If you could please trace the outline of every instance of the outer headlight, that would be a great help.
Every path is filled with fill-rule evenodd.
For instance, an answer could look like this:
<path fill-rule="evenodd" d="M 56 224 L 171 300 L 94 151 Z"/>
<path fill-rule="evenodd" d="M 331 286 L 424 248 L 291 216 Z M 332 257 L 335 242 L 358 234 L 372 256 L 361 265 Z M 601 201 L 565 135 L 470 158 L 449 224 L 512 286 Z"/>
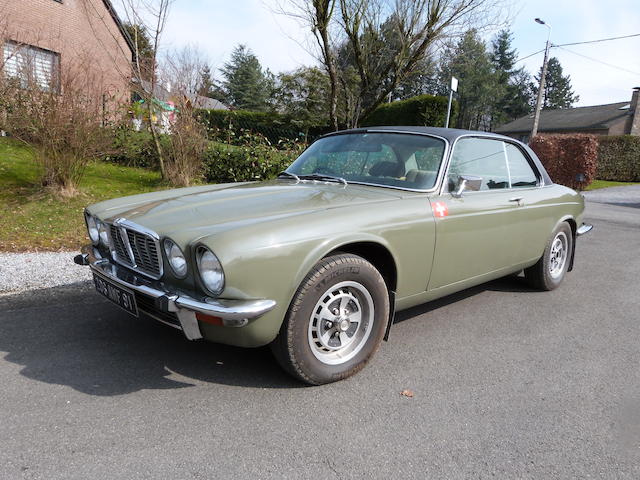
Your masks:
<path fill-rule="evenodd" d="M 109 246 L 109 240 L 108 235 L 107 228 L 106 224 L 98 220 L 96 220 L 96 222 L 98 230 L 99 238 L 99 242 L 102 246 L 107 247 Z"/>
<path fill-rule="evenodd" d="M 220 294 L 224 288 L 224 273 L 221 265 L 217 257 L 205 246 L 199 246 L 196 251 L 196 261 L 201 280 L 206 288 L 214 295 Z"/>
<path fill-rule="evenodd" d="M 188 269 L 186 259 L 183 253 L 177 244 L 168 238 L 164 240 L 163 244 L 166 257 L 174 273 L 177 277 L 182 278 L 186 275 Z"/>
<path fill-rule="evenodd" d="M 98 226 L 95 217 L 89 214 L 86 214 L 86 220 L 89 236 L 93 244 L 97 245 L 100 239 L 99 235 Z"/>

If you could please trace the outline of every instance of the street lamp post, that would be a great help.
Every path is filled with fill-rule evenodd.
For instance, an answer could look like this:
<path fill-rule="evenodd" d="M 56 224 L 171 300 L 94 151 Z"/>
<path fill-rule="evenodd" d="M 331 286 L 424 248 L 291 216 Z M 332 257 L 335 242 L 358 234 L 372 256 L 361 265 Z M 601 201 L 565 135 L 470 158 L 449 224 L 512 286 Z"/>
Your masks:
<path fill-rule="evenodd" d="M 546 26 L 548 29 L 548 35 L 545 50 L 543 64 L 537 97 L 533 126 L 531 131 L 530 138 L 531 140 L 537 134 L 538 130 L 540 113 L 542 105 L 543 94 L 547 69 L 548 55 L 551 44 L 550 43 L 550 35 L 552 27 L 539 18 L 536 18 L 535 21 L 540 24 Z"/>

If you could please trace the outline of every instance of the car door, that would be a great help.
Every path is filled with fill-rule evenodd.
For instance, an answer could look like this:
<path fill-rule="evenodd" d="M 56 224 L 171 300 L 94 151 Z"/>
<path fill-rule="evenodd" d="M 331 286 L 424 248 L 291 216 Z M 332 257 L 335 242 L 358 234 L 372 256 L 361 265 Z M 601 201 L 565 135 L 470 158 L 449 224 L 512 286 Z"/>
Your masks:
<path fill-rule="evenodd" d="M 552 211 L 555 205 L 549 201 L 548 197 L 541 185 L 542 176 L 524 150 L 515 143 L 504 141 L 505 149 L 510 177 L 511 199 L 515 203 L 514 207 L 507 216 L 507 235 L 513 239 L 514 247 L 510 250 L 512 254 L 511 263 L 517 265 L 529 262 L 539 257 L 555 224 L 555 217 Z"/>
<path fill-rule="evenodd" d="M 517 206 L 511 200 L 511 191 L 509 187 L 509 174 L 503 142 L 498 139 L 470 136 L 459 138 L 454 144 L 448 168 L 440 194 L 430 197 L 436 224 L 436 244 L 432 269 L 428 289 L 433 290 L 489 274 L 510 266 L 513 258 L 514 238 L 507 230 L 507 214 Z M 450 193 L 456 188 L 459 175 L 472 175 L 482 177 L 480 191 L 464 191 L 461 197 L 457 198 Z"/>

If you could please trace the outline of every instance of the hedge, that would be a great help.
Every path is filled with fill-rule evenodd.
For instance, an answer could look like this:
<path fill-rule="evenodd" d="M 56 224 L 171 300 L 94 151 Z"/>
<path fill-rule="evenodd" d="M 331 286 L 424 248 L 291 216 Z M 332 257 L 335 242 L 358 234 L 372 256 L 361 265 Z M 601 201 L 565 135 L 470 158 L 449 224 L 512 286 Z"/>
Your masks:
<path fill-rule="evenodd" d="M 268 145 L 236 146 L 211 142 L 204 159 L 204 170 L 206 182 L 223 183 L 264 180 L 274 177 L 289 166 L 302 150 L 299 146 L 287 151 L 277 150 L 273 147 Z"/>
<path fill-rule="evenodd" d="M 293 118 L 273 112 L 261 112 L 241 110 L 200 110 L 196 113 L 208 130 L 210 139 L 228 143 L 233 143 L 234 132 L 241 130 L 248 130 L 254 133 L 262 135 L 274 144 L 283 139 L 295 141 L 311 141 L 329 131 L 327 126 L 301 126 Z"/>
<path fill-rule="evenodd" d="M 362 126 L 379 126 L 396 125 L 419 126 L 433 126 L 442 127 L 445 125 L 448 102 L 448 98 L 443 96 L 421 95 L 404 100 L 383 104 L 377 107 L 375 111 L 362 121 Z M 454 124 L 457 111 L 457 102 L 453 102 L 452 109 L 452 117 L 449 124 Z"/>
<path fill-rule="evenodd" d="M 628 135 L 617 136 L 601 137 L 599 143 L 597 174 L 597 179 L 606 180 L 628 182 L 640 182 L 640 137 Z"/>
<path fill-rule="evenodd" d="M 598 156 L 598 140 L 596 136 L 579 134 L 571 135 L 539 135 L 533 138 L 529 144 L 540 159 L 552 180 L 557 183 L 579 190 L 583 190 L 595 179 Z"/>

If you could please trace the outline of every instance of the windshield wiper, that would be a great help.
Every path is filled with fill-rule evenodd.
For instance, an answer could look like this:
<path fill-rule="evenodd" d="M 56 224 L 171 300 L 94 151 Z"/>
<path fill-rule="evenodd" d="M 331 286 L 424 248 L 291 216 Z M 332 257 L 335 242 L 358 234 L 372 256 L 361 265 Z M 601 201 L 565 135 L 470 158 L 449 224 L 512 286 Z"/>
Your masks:
<path fill-rule="evenodd" d="M 313 173 L 313 174 L 300 175 L 299 178 L 305 180 L 305 179 L 314 180 L 318 180 L 333 181 L 341 183 L 347 186 L 348 182 L 345 179 L 341 177 L 324 174 Z"/>
<path fill-rule="evenodd" d="M 294 178 L 295 180 L 299 182 L 300 181 L 300 177 L 297 175 L 293 173 L 287 171 L 283 171 L 279 173 L 277 177 L 279 178 L 286 177 Z"/>

